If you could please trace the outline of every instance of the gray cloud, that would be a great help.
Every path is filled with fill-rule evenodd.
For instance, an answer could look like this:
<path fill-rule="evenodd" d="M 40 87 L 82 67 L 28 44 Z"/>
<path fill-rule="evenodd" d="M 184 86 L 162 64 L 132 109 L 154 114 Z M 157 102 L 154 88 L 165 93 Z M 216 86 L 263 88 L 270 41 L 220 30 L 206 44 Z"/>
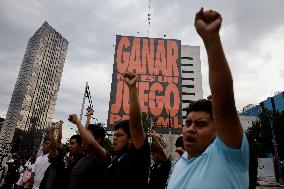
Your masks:
<path fill-rule="evenodd" d="M 29 0 L 24 1 L 8 0 L 1 0 L 0 5 L 0 65 L 3 70 L 0 75 L 0 116 L 4 116 L 7 110 L 27 44 L 28 40 L 45 20 L 69 41 L 69 45 L 54 117 L 55 120 L 63 119 L 66 125 L 71 126 L 67 121 L 68 114 L 80 112 L 82 98 L 85 82 L 89 81 L 96 111 L 95 116 L 106 123 L 113 61 L 115 38 L 115 34 L 146 36 L 148 7 L 148 1 L 123 0 L 95 1 L 91 0 L 79 1 L 62 0 L 58 1 L 46 0 L 37 1 Z M 230 0 L 226 1 L 194 1 L 183 0 L 179 1 L 161 0 L 151 0 L 151 18 L 150 37 L 161 37 L 166 34 L 166 38 L 174 38 L 182 40 L 182 44 L 196 45 L 201 46 L 201 53 L 204 96 L 209 95 L 207 58 L 202 41 L 194 30 L 193 22 L 196 11 L 202 6 L 207 9 L 216 9 L 223 15 L 223 26 L 221 32 L 224 48 L 234 76 L 236 100 L 238 109 L 250 103 L 257 103 L 270 95 L 272 91 L 281 90 L 284 77 L 279 68 L 284 67 L 280 64 L 284 58 L 281 51 L 284 47 L 284 22 L 282 16 L 284 1 L 277 1 L 253 0 L 248 2 L 243 0 L 237 1 Z"/>

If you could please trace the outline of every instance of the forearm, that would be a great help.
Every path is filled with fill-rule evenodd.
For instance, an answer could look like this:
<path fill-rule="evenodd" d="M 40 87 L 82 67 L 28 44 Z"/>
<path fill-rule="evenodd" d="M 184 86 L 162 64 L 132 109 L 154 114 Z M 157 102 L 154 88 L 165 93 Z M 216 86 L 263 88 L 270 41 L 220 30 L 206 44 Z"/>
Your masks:
<path fill-rule="evenodd" d="M 162 157 L 162 161 L 164 162 L 167 161 L 167 157 L 166 154 L 163 149 L 157 137 L 156 136 L 152 136 L 152 140 L 159 153 Z"/>
<path fill-rule="evenodd" d="M 91 115 L 87 115 L 86 119 L 85 128 L 88 130 L 90 126 Z"/>
<path fill-rule="evenodd" d="M 91 133 L 90 133 L 80 122 L 76 124 L 77 127 L 82 139 L 89 148 L 95 155 L 98 160 L 104 159 L 106 155 L 106 150 L 97 143 L 97 142 Z"/>
<path fill-rule="evenodd" d="M 219 35 L 218 36 L 214 36 L 211 41 L 205 42 L 205 46 L 207 51 L 208 56 L 209 68 L 209 82 L 213 100 L 213 103 L 217 104 L 219 106 L 224 106 L 233 105 L 235 104 L 234 100 L 233 87 L 233 82 L 231 73 L 225 56 Z"/>
<path fill-rule="evenodd" d="M 60 148 L 61 144 L 62 136 L 62 124 L 60 125 L 59 126 L 57 140 L 57 148 Z"/>
<path fill-rule="evenodd" d="M 210 88 L 212 93 L 213 115 L 214 122 L 217 130 L 218 135 L 220 136 L 224 143 L 230 147 L 236 148 L 240 146 L 243 132 L 239 119 L 235 104 L 234 94 L 233 89 L 233 81 L 231 72 L 224 53 L 219 35 L 215 37 L 208 43 L 205 42 L 206 51 L 207 50 L 209 66 L 209 80 Z"/>
<path fill-rule="evenodd" d="M 145 135 L 144 130 L 142 125 L 141 110 L 139 101 L 138 96 L 138 94 L 136 86 L 129 88 L 129 106 L 130 124 L 130 129 L 132 140 L 134 144 L 137 149 L 140 149 L 144 143 L 145 137 Z"/>
<path fill-rule="evenodd" d="M 48 156 L 50 160 L 51 159 L 56 155 L 57 149 L 57 145 L 55 140 L 54 131 L 55 130 L 50 130 L 50 151 Z"/>

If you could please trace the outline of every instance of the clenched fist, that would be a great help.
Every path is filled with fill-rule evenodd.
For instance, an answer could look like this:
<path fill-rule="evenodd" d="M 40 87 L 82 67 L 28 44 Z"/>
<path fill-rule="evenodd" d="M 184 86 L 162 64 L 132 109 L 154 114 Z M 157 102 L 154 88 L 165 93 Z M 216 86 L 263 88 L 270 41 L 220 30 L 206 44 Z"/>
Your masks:
<path fill-rule="evenodd" d="M 203 8 L 201 8 L 199 12 L 196 13 L 195 22 L 195 27 L 198 33 L 204 41 L 205 43 L 209 42 L 213 40 L 217 37 L 219 37 L 219 32 L 221 25 L 222 21 L 222 17 L 221 16 L 218 12 L 210 10 L 208 11 L 203 11 Z"/>
<path fill-rule="evenodd" d="M 73 114 L 69 115 L 69 116 L 68 120 L 72 123 L 74 124 L 78 124 L 79 122 L 78 118 L 76 114 Z"/>
<path fill-rule="evenodd" d="M 123 74 L 125 83 L 127 84 L 129 88 L 136 87 L 136 74 L 135 74 L 131 72 L 126 72 Z"/>

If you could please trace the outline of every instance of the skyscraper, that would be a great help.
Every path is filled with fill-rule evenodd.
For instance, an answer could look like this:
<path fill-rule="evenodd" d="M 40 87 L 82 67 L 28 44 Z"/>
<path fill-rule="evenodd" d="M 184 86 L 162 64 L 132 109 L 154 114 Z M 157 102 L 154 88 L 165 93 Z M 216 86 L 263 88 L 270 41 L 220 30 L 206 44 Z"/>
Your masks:
<path fill-rule="evenodd" d="M 181 48 L 181 60 L 182 66 L 181 64 L 182 80 L 182 95 L 183 121 L 185 121 L 186 115 L 186 109 L 191 102 L 196 101 L 203 98 L 202 81 L 201 68 L 200 51 L 200 47 L 196 46 L 182 45 Z"/>
<path fill-rule="evenodd" d="M 44 134 L 44 130 L 51 124 L 54 112 L 65 60 L 68 45 L 68 41 L 45 21 L 43 24 L 29 40 L 18 76 L 6 116 L 6 118 L 1 129 L 0 138 L 0 160 L 3 164 L 3 159 L 11 150 L 19 152 L 25 155 L 30 154 L 35 154 Z"/>

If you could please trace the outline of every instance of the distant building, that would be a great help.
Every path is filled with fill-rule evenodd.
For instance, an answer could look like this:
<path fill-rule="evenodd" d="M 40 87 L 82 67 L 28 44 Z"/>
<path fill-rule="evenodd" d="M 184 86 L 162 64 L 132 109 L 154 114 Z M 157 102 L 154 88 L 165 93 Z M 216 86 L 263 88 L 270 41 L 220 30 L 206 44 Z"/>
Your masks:
<path fill-rule="evenodd" d="M 200 47 L 196 46 L 182 45 L 181 48 L 181 62 L 182 84 L 182 107 L 183 123 L 186 115 L 186 109 L 190 103 L 203 98 L 202 81 L 201 68 L 200 51 Z M 169 134 L 170 129 L 162 134 L 157 133 L 164 141 L 166 143 L 167 147 L 165 150 L 166 153 L 172 157 L 178 156 L 175 152 L 175 142 L 178 137 L 183 133 L 181 128 L 177 134 Z M 111 135 L 113 135 L 114 131 L 107 132 Z M 110 140 L 112 141 L 114 137 L 110 136 Z"/>
<path fill-rule="evenodd" d="M 0 132 L 2 127 L 2 126 L 5 120 L 5 119 L 0 117 Z"/>
<path fill-rule="evenodd" d="M 181 48 L 181 58 L 182 86 L 182 100 L 183 116 L 184 122 L 186 114 L 186 109 L 191 102 L 198 100 L 203 98 L 202 81 L 201 68 L 200 51 L 200 47 L 196 46 L 182 45 Z"/>
<path fill-rule="evenodd" d="M 255 122 L 259 119 L 258 118 L 257 116 L 249 116 L 239 115 L 239 117 L 241 124 L 243 128 L 243 130 L 247 130 L 248 128 L 252 126 L 253 122 Z"/>
<path fill-rule="evenodd" d="M 45 131 L 49 126 L 51 124 L 54 112 L 65 60 L 68 45 L 68 41 L 45 21 L 43 24 L 29 40 L 23 60 L 11 99 L 5 121 L 2 127 L 0 135 L 0 148 L 4 149 L 4 156 L 12 150 L 25 155 L 37 154 L 36 153 Z M 4 163 L 2 155 L 0 161 Z"/>
<path fill-rule="evenodd" d="M 250 104 L 246 106 L 245 106 L 240 114 L 240 115 L 245 116 L 258 116 L 261 112 L 261 106 L 259 105 L 254 105 Z"/>
<path fill-rule="evenodd" d="M 272 97 L 269 97 L 265 100 L 259 103 L 261 104 L 257 105 L 249 105 L 243 108 L 243 110 L 240 115 L 247 116 L 258 116 L 261 112 L 262 109 L 267 109 L 272 112 L 274 111 L 278 111 L 279 112 L 284 111 L 284 90 L 283 92 L 279 92 Z"/>
<path fill-rule="evenodd" d="M 279 92 L 272 97 L 269 97 L 264 101 L 260 103 L 261 108 L 264 108 L 269 109 L 267 110 L 274 112 L 272 111 L 277 111 L 279 112 L 284 111 L 284 91 L 280 92 Z"/>

